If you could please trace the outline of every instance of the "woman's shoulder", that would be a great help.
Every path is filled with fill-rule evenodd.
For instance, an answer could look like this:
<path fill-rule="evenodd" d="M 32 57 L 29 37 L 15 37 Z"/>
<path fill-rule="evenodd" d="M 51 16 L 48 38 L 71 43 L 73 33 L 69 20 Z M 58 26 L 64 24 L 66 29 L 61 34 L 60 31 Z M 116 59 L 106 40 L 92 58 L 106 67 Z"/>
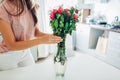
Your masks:
<path fill-rule="evenodd" d="M 0 5 L 0 20 L 3 20 L 9 22 L 8 14 L 4 9 L 1 3 Z"/>
<path fill-rule="evenodd" d="M 0 14 L 5 15 L 6 13 L 6 12 L 3 6 L 3 3 L 0 3 Z"/>
<path fill-rule="evenodd" d="M 0 2 L 0 14 L 3 12 L 2 5 Z"/>
<path fill-rule="evenodd" d="M 2 2 L 0 5 L 0 25 L 6 24 L 10 23 L 7 12 L 5 11 L 2 5 Z M 2 27 L 2 26 L 1 25 L 1 27 Z M 1 28 L 0 27 L 0 29 L 1 29 Z"/>

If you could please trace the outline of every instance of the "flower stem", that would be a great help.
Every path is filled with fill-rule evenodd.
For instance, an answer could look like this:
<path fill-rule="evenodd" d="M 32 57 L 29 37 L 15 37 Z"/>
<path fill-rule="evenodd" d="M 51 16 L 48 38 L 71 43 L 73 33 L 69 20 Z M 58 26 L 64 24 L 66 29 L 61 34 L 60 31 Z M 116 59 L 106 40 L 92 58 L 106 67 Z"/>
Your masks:
<path fill-rule="evenodd" d="M 66 36 L 65 36 L 61 39 L 63 39 L 63 41 L 59 43 L 58 42 L 57 49 L 57 53 L 55 57 L 54 58 L 54 62 L 59 62 L 63 65 L 64 65 L 67 58 L 66 57 L 66 49 L 65 44 Z"/>

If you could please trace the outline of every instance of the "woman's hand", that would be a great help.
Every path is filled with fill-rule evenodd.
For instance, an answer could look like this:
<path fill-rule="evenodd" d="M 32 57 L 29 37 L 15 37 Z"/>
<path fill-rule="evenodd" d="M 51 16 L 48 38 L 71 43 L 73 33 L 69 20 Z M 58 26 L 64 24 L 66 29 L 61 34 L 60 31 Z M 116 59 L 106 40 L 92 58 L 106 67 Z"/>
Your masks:
<path fill-rule="evenodd" d="M 42 43 L 48 44 L 57 43 L 61 42 L 62 41 L 61 37 L 60 37 L 53 35 L 44 33 L 39 30 L 37 26 L 35 29 L 35 35 L 36 37 L 40 37 L 42 39 Z"/>
<path fill-rule="evenodd" d="M 3 52 L 8 52 L 8 49 L 5 43 L 6 42 L 1 41 L 3 42 L 0 42 L 0 54 L 5 53 Z"/>
<path fill-rule="evenodd" d="M 51 44 L 60 43 L 62 40 L 62 38 L 58 36 L 52 35 L 48 35 L 50 34 L 46 35 L 45 35 L 41 37 L 42 39 L 42 43 L 45 44 Z"/>
<path fill-rule="evenodd" d="M 61 42 L 62 41 L 61 37 L 60 37 L 53 35 L 44 33 L 39 30 L 37 26 L 35 29 L 35 36 L 38 37 L 42 38 L 42 43 L 48 44 L 57 43 Z"/>

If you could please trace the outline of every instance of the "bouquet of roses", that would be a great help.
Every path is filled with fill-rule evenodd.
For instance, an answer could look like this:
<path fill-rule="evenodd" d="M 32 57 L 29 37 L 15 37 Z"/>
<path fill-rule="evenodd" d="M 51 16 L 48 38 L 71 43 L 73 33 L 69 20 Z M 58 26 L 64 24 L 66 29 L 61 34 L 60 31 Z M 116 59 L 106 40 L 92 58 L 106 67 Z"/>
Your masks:
<path fill-rule="evenodd" d="M 79 22 L 79 19 L 78 19 L 80 15 L 78 14 L 79 12 L 79 10 L 72 7 L 69 9 L 65 8 L 67 9 L 63 9 L 62 7 L 57 8 L 59 9 L 53 9 L 50 15 L 50 23 L 52 27 L 54 34 L 62 37 L 61 34 L 61 33 L 64 34 L 70 34 L 71 36 L 72 30 L 76 30 L 76 23 Z"/>
<path fill-rule="evenodd" d="M 60 6 L 58 9 L 53 9 L 50 14 L 50 24 L 52 27 L 52 28 L 54 35 L 60 36 L 63 40 L 62 42 L 58 43 L 58 50 L 57 54 L 54 59 L 55 62 L 61 62 L 61 64 L 64 64 L 66 59 L 65 54 L 65 44 L 66 34 L 70 34 L 71 35 L 73 30 L 76 30 L 76 23 L 79 22 L 79 18 L 80 14 L 79 15 L 79 10 L 74 8 L 75 7 L 71 7 L 69 10 L 68 8 L 62 9 L 64 8 Z"/>

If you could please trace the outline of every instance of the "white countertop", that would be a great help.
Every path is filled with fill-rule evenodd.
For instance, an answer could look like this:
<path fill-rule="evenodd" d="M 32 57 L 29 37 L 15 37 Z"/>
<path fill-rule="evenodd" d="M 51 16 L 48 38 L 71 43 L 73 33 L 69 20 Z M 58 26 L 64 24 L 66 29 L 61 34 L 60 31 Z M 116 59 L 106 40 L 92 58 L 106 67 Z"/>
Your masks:
<path fill-rule="evenodd" d="M 120 70 L 116 69 L 116 68 L 105 63 L 87 54 L 78 54 L 76 55 L 68 60 L 68 64 L 65 76 L 65 79 L 63 80 L 120 80 Z M 0 80 L 56 80 L 55 78 L 54 67 L 52 59 L 52 57 L 49 58 L 43 62 L 32 66 L 21 68 L 16 69 L 12 70 L 4 71 L 0 71 Z"/>
<path fill-rule="evenodd" d="M 90 25 L 91 29 L 92 28 L 103 30 L 110 30 L 111 28 L 110 27 L 106 27 L 101 25 Z"/>
<path fill-rule="evenodd" d="M 110 31 L 120 33 L 120 28 L 116 29 L 113 28 L 113 29 L 110 27 L 106 27 L 102 25 L 89 25 L 91 28 L 96 29 L 107 31 Z"/>

